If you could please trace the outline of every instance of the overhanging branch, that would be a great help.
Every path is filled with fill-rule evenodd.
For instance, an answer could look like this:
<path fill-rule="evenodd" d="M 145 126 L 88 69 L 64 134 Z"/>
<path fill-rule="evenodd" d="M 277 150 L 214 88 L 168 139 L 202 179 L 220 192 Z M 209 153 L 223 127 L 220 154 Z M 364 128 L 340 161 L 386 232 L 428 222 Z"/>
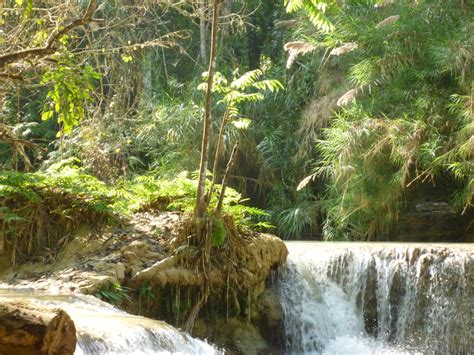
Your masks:
<path fill-rule="evenodd" d="M 74 20 L 70 24 L 66 25 L 63 29 L 54 31 L 53 32 L 48 39 L 45 46 L 41 47 L 32 48 L 21 50 L 11 53 L 0 56 L 0 67 L 4 67 L 9 64 L 13 63 L 19 60 L 34 56 L 38 57 L 43 57 L 53 53 L 57 50 L 54 45 L 58 39 L 74 28 L 84 25 L 92 20 L 93 13 L 96 6 L 96 0 L 90 0 L 86 11 L 81 19 Z"/>

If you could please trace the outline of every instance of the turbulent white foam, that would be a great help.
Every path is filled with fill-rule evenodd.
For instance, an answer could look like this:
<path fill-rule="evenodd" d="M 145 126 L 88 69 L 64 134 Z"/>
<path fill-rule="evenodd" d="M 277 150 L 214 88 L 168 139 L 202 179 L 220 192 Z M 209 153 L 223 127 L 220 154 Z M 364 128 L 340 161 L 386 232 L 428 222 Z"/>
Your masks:
<path fill-rule="evenodd" d="M 219 354 L 218 350 L 206 342 L 193 338 L 189 335 L 163 322 L 125 313 L 94 297 L 82 295 L 54 295 L 23 290 L 0 289 L 0 298 L 6 298 L 23 301 L 33 304 L 38 304 L 60 308 L 66 311 L 74 321 L 78 337 L 78 344 L 75 354 L 79 355 L 88 354 L 182 354 Z"/>
<path fill-rule="evenodd" d="M 474 248 L 470 245 L 426 245 L 404 244 L 291 242 L 287 244 L 290 253 L 287 267 L 280 277 L 279 282 L 281 301 L 284 312 L 287 351 L 320 354 L 396 354 L 436 352 L 443 353 L 467 353 L 474 348 L 474 337 L 472 333 L 474 318 Z"/>

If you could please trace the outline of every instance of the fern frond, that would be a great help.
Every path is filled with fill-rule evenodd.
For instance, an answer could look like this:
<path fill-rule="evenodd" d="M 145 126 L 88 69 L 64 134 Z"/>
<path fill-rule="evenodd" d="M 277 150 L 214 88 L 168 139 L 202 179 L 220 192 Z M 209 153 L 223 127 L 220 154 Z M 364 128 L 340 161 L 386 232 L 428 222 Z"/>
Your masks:
<path fill-rule="evenodd" d="M 239 90 L 243 90 L 249 87 L 255 83 L 263 74 L 262 70 L 258 69 L 250 71 L 249 71 L 245 73 L 240 77 L 234 80 L 230 85 L 231 88 Z"/>
<path fill-rule="evenodd" d="M 267 80 L 263 80 L 256 82 L 253 83 L 252 86 L 260 90 L 265 91 L 267 90 L 271 92 L 276 92 L 280 90 L 283 90 L 284 88 L 283 84 L 279 81 L 277 80 L 273 80 L 269 79 Z"/>

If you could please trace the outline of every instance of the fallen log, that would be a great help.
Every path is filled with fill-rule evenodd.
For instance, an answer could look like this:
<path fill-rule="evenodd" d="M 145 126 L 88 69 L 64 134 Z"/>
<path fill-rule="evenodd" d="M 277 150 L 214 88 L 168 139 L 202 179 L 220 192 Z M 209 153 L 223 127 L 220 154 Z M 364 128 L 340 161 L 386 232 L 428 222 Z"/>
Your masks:
<path fill-rule="evenodd" d="M 14 302 L 0 303 L 0 354 L 5 355 L 29 354 L 48 355 L 70 355 L 74 354 L 76 346 L 76 331 L 74 323 L 67 313 L 63 310 L 50 308 L 42 306 Z"/>

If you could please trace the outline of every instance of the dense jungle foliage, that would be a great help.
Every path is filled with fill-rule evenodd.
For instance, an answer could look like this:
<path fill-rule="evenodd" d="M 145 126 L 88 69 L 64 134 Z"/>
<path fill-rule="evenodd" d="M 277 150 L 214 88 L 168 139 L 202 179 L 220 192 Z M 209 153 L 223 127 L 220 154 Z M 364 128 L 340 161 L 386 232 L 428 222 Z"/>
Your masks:
<path fill-rule="evenodd" d="M 209 178 L 220 183 L 235 143 L 240 142 L 230 175 L 224 210 L 243 225 L 269 230 L 289 240 L 303 237 L 350 240 L 389 239 L 400 213 L 414 201 L 445 201 L 460 215 L 472 216 L 474 199 L 474 41 L 473 2 L 462 0 L 331 0 L 239 1 L 221 0 L 213 97 Z M 211 26 L 211 1 L 65 1 L 7 0 L 0 5 L 0 165 L 0 217 L 3 221 L 3 233 L 23 234 L 21 223 L 48 212 L 54 228 L 83 219 L 111 221 L 144 208 L 193 210 L 199 165 Z M 28 248 L 54 232 L 41 225 L 36 238 L 15 249 L 20 257 L 28 254 Z M 217 205 L 219 186 L 212 197 L 211 205 Z M 16 243 L 11 235 L 6 242 Z"/>

